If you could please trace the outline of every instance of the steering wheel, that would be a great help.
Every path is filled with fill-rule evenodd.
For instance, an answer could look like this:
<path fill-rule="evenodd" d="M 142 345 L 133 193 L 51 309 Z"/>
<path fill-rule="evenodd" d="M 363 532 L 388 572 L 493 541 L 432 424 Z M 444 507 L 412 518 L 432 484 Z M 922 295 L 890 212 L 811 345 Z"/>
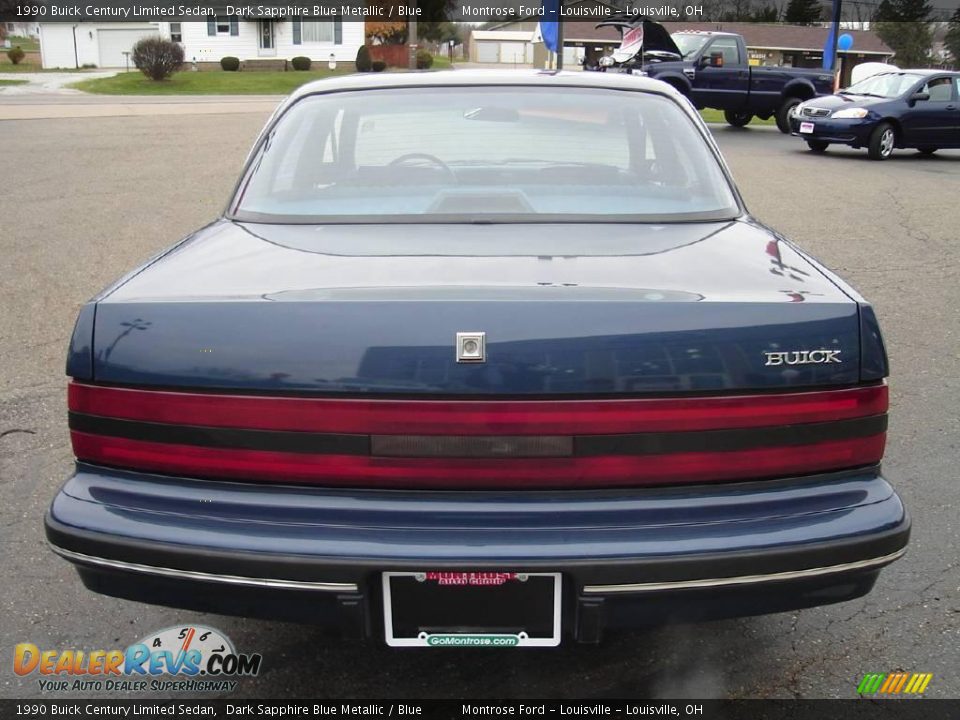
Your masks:
<path fill-rule="evenodd" d="M 396 166 L 404 164 L 409 161 L 414 160 L 420 160 L 425 161 L 443 170 L 451 179 L 456 180 L 456 176 L 452 169 L 443 161 L 439 158 L 433 155 L 426 153 L 415 152 L 402 155 L 389 162 L 389 166 Z"/>

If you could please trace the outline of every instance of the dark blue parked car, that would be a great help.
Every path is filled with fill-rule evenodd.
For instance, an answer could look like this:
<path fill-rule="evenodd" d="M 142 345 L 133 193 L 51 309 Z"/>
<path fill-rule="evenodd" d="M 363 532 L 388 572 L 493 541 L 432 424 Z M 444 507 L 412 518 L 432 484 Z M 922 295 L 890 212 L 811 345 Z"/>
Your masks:
<path fill-rule="evenodd" d="M 915 148 L 926 155 L 942 148 L 960 148 L 960 73 L 940 70 L 905 70 L 874 75 L 835 95 L 808 101 L 797 107 L 790 120 L 792 134 L 804 138 L 812 152 L 823 152 L 832 144 L 845 144 L 857 148 L 867 148 L 870 157 L 875 160 L 884 160 L 890 157 L 895 148 Z"/>
<path fill-rule="evenodd" d="M 69 422 L 77 465 L 46 517 L 48 539 L 94 592 L 173 607 L 307 622 L 401 646 L 556 645 L 563 638 L 596 643 L 606 628 L 773 612 L 847 600 L 869 593 L 881 569 L 905 553 L 910 520 L 880 468 L 887 423 L 887 360 L 873 310 L 851 287 L 748 214 L 706 126 L 680 93 L 659 81 L 617 74 L 459 72 L 340 77 L 304 86 L 280 107 L 256 142 L 225 214 L 102 292 L 81 310 L 69 353 Z"/>

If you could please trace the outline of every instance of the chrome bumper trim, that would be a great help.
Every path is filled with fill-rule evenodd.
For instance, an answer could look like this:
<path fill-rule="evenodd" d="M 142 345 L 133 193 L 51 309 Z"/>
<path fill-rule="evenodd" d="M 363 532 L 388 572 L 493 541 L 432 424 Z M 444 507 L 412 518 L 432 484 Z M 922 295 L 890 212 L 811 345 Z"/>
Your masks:
<path fill-rule="evenodd" d="M 51 549 L 60 556 L 72 562 L 118 570 L 179 579 L 221 583 L 232 585 L 280 589 L 337 592 L 358 592 L 358 586 L 353 583 L 318 582 L 214 574 L 210 573 L 152 566 L 97 557 L 71 551 L 50 544 Z"/>
<path fill-rule="evenodd" d="M 584 586 L 583 590 L 584 594 L 602 594 L 667 591 L 693 589 L 716 588 L 730 586 L 747 585 L 807 578 L 866 569 L 888 564 L 903 556 L 907 552 L 905 547 L 895 552 L 884 556 L 844 564 L 767 574 L 718 578 L 696 579 L 666 582 Z"/>
<path fill-rule="evenodd" d="M 902 557 L 906 552 L 906 547 L 884 556 L 838 565 L 759 575 L 698 579 L 653 583 L 639 583 L 583 586 L 583 594 L 601 594 L 647 592 L 712 588 L 793 580 L 867 569 L 888 564 Z M 333 592 L 358 592 L 358 585 L 351 583 L 317 582 L 224 575 L 145 565 L 97 557 L 67 550 L 51 544 L 51 549 L 57 554 L 71 562 L 109 568 L 117 570 L 189 580 L 255 587 Z"/>

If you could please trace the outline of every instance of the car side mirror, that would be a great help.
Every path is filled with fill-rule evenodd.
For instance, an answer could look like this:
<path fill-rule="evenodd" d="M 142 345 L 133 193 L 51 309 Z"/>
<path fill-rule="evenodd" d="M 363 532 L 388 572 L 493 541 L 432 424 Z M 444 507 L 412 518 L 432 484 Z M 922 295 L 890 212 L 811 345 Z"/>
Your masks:
<path fill-rule="evenodd" d="M 919 101 L 928 101 L 930 98 L 930 94 L 926 92 L 918 92 L 911 95 L 909 99 L 911 104 L 913 104 Z"/>

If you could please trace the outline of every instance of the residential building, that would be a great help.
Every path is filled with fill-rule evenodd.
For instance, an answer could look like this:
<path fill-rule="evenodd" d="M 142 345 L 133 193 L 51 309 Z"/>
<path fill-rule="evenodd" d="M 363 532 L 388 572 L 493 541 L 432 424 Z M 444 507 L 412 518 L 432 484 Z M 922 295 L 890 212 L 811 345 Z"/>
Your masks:
<path fill-rule="evenodd" d="M 243 61 L 285 61 L 297 56 L 306 56 L 317 62 L 327 62 L 332 58 L 339 62 L 354 61 L 358 47 L 364 43 L 364 24 L 360 22 L 280 20 L 265 21 L 209 18 L 205 21 L 182 22 L 114 23 L 85 22 L 77 23 L 40 23 L 42 64 L 46 68 L 75 68 L 85 66 L 120 68 L 127 66 L 129 53 L 136 42 L 145 37 L 162 37 L 174 40 L 183 46 L 186 62 L 199 68 L 219 67 L 219 61 L 226 56 L 236 57 Z"/>

